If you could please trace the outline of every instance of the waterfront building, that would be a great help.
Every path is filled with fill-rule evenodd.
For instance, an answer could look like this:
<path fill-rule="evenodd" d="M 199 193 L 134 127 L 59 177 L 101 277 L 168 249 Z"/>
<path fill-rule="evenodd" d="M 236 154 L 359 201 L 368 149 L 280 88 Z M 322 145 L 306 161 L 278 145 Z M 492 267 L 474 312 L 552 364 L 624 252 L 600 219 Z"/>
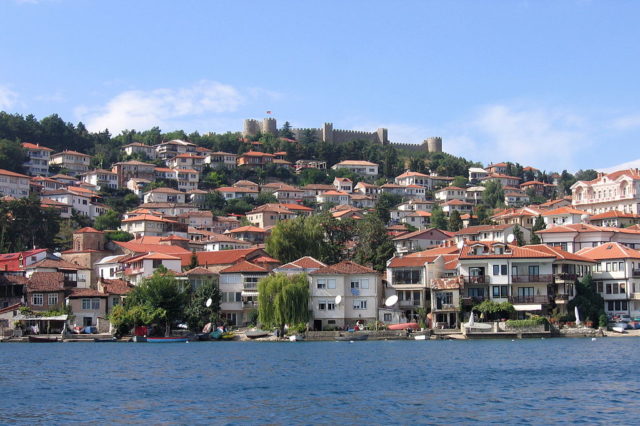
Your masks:
<path fill-rule="evenodd" d="M 594 281 L 596 285 L 596 290 L 604 299 L 604 310 L 610 316 L 630 315 L 632 317 L 640 317 L 640 251 L 628 248 L 618 242 L 612 242 L 589 248 L 584 248 L 576 253 L 596 262 L 592 275 Z"/>
<path fill-rule="evenodd" d="M 238 326 L 246 325 L 249 319 L 249 312 L 258 308 L 258 281 L 269 274 L 269 270 L 244 260 L 238 262 L 219 271 L 219 282 L 221 297 L 220 314 L 229 325 Z"/>
<path fill-rule="evenodd" d="M 381 291 L 381 282 L 378 273 L 372 269 L 349 261 L 343 261 L 337 264 L 326 266 L 309 273 L 310 289 L 309 306 L 312 318 L 310 324 L 314 330 L 322 330 L 328 328 L 342 328 L 352 326 L 358 321 L 364 323 L 376 320 L 379 303 L 378 296 Z M 339 304 L 335 304 L 338 295 L 342 298 Z"/>

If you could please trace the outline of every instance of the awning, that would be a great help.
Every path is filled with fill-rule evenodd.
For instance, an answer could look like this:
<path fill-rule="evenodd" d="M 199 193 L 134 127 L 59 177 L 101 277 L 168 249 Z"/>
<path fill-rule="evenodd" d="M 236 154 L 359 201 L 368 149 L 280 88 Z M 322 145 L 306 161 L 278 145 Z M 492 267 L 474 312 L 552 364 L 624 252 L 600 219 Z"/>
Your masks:
<path fill-rule="evenodd" d="M 241 296 L 245 296 L 249 297 L 253 296 L 257 296 L 260 294 L 256 291 L 242 291 L 241 294 Z"/>
<path fill-rule="evenodd" d="M 516 311 L 537 311 L 542 310 L 542 305 L 540 304 L 517 304 L 513 306 Z"/>
<path fill-rule="evenodd" d="M 68 315 L 61 315 L 57 316 L 51 316 L 47 317 L 43 316 L 26 317 L 22 317 L 20 318 L 16 317 L 13 319 L 17 320 L 30 321 L 65 321 L 68 319 Z"/>

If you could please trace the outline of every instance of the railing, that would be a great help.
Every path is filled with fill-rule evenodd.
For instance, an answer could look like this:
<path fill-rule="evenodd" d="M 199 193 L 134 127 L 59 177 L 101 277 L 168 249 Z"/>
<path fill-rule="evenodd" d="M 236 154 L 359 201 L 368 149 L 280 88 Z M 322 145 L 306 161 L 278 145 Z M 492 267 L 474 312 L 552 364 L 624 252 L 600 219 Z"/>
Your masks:
<path fill-rule="evenodd" d="M 453 304 L 437 304 L 436 307 L 437 310 L 455 310 L 456 308 L 457 307 Z"/>
<path fill-rule="evenodd" d="M 243 285 L 243 289 L 246 290 L 253 290 L 257 291 L 257 287 L 258 287 L 257 283 L 244 283 Z"/>
<path fill-rule="evenodd" d="M 568 281 L 574 281 L 578 278 L 576 273 L 559 273 L 557 274 L 555 274 L 555 278 L 559 280 Z"/>
<path fill-rule="evenodd" d="M 551 283 L 553 280 L 553 275 L 549 274 L 536 274 L 534 275 L 512 275 L 512 283 Z"/>
<path fill-rule="evenodd" d="M 258 306 L 258 302 L 256 301 L 246 301 L 244 302 L 243 303 L 243 308 L 257 308 Z"/>
<path fill-rule="evenodd" d="M 509 302 L 516 304 L 530 304 L 534 303 L 539 304 L 545 304 L 549 303 L 549 296 L 544 295 L 538 295 L 534 296 L 513 296 L 509 297 Z"/>
<path fill-rule="evenodd" d="M 569 299 L 569 295 L 567 294 L 557 294 L 553 296 L 552 296 L 556 301 L 561 300 L 565 301 Z"/>
<path fill-rule="evenodd" d="M 399 304 L 401 306 L 420 306 L 420 300 L 402 300 L 404 301 L 400 301 Z"/>
<path fill-rule="evenodd" d="M 463 297 L 462 300 L 462 304 L 465 306 L 473 306 L 478 304 L 482 302 L 488 298 L 483 297 L 479 297 L 477 296 L 475 297 Z"/>
<path fill-rule="evenodd" d="M 488 276 L 464 276 L 464 282 L 467 284 L 489 284 L 490 282 L 490 277 Z"/>
<path fill-rule="evenodd" d="M 632 277 L 640 277 L 640 269 L 633 269 L 632 272 Z"/>

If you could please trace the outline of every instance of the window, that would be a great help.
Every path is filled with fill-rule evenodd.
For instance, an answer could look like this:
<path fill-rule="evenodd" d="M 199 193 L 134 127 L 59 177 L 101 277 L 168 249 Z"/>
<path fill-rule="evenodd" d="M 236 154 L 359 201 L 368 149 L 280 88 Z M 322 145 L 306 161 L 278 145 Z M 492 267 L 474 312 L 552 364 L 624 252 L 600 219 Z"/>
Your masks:
<path fill-rule="evenodd" d="M 399 270 L 393 270 L 393 282 L 397 284 L 416 284 L 420 283 L 421 279 L 421 271 L 418 269 L 401 269 Z"/>
<path fill-rule="evenodd" d="M 318 279 L 317 282 L 317 288 L 320 289 L 325 289 L 326 287 L 326 279 Z"/>
<path fill-rule="evenodd" d="M 334 279 L 327 279 L 327 288 L 331 289 L 335 289 L 336 287 L 336 280 Z"/>
<path fill-rule="evenodd" d="M 82 309 L 85 310 L 89 310 L 91 307 L 91 303 L 90 299 L 82 299 Z"/>
<path fill-rule="evenodd" d="M 91 300 L 91 309 L 95 310 L 99 310 L 100 308 L 100 299 L 99 299 L 96 298 Z"/>
<path fill-rule="evenodd" d="M 492 286 L 492 292 L 493 298 L 504 298 L 508 297 L 508 286 Z"/>
<path fill-rule="evenodd" d="M 318 305 L 318 309 L 322 311 L 325 310 L 326 310 L 326 302 L 325 300 L 321 300 Z"/>
<path fill-rule="evenodd" d="M 499 275 L 500 275 L 500 265 L 493 265 L 493 274 L 494 276 Z"/>
<path fill-rule="evenodd" d="M 481 298 L 484 297 L 484 288 L 469 288 L 468 291 L 468 296 L 471 297 L 477 297 Z"/>
<path fill-rule="evenodd" d="M 355 299 L 357 300 L 353 300 L 353 309 L 356 310 L 363 310 L 367 309 L 367 300 L 363 300 Z"/>
<path fill-rule="evenodd" d="M 620 294 L 624 294 L 626 293 L 625 288 L 625 283 L 621 283 L 619 284 Z"/>
<path fill-rule="evenodd" d="M 390 313 L 384 313 L 383 320 L 385 322 L 391 322 L 392 320 L 392 314 Z"/>
<path fill-rule="evenodd" d="M 601 282 L 596 282 L 597 290 L 597 292 L 602 293 L 603 293 L 603 283 Z"/>
<path fill-rule="evenodd" d="M 58 304 L 58 294 L 56 293 L 51 293 L 49 294 L 48 295 L 48 305 L 54 305 Z"/>
<path fill-rule="evenodd" d="M 36 306 L 42 306 L 43 304 L 43 294 L 39 293 L 36 293 L 32 295 L 32 304 Z"/>

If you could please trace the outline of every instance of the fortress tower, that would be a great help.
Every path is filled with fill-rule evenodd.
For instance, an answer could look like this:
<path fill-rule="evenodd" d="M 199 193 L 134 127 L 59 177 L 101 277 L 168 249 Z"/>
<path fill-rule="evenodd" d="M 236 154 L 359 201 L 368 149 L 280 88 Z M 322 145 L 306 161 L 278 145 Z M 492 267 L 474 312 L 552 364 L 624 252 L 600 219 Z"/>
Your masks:
<path fill-rule="evenodd" d="M 277 123 L 276 119 L 272 118 L 264 118 L 262 124 L 262 133 L 264 134 L 269 133 L 273 135 L 277 135 Z"/>
<path fill-rule="evenodd" d="M 431 153 L 442 152 L 442 138 L 440 137 L 431 137 L 426 139 L 426 143 L 428 152 Z"/>
<path fill-rule="evenodd" d="M 243 137 L 252 137 L 256 135 L 257 135 L 260 130 L 259 122 L 257 120 L 253 119 L 246 119 L 245 118 L 244 123 L 243 134 L 242 132 Z"/>
<path fill-rule="evenodd" d="M 324 123 L 322 130 L 322 140 L 325 142 L 329 143 L 333 143 L 334 142 L 333 133 L 333 124 L 331 123 Z"/>

